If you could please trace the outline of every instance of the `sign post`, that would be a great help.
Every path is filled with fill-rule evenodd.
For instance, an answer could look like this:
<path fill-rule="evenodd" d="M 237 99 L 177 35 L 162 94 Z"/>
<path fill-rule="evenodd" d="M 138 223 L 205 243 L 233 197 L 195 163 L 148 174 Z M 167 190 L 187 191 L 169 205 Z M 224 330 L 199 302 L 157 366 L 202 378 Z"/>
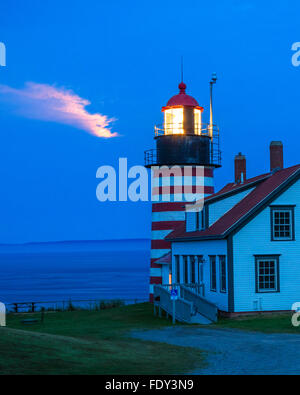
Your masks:
<path fill-rule="evenodd" d="M 176 311 L 176 301 L 178 298 L 178 290 L 173 288 L 171 291 L 172 308 L 172 323 L 175 324 L 176 322 L 176 317 L 175 319 Z"/>

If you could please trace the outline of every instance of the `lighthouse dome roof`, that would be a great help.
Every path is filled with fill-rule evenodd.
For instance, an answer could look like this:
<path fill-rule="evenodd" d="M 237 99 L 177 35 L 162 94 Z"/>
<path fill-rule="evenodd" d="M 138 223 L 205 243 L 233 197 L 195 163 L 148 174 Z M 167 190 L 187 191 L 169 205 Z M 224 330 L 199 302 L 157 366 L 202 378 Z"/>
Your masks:
<path fill-rule="evenodd" d="M 197 101 L 191 96 L 186 94 L 186 84 L 182 82 L 178 86 L 180 91 L 179 94 L 175 95 L 169 99 L 166 106 L 168 107 L 179 106 L 200 107 Z"/>

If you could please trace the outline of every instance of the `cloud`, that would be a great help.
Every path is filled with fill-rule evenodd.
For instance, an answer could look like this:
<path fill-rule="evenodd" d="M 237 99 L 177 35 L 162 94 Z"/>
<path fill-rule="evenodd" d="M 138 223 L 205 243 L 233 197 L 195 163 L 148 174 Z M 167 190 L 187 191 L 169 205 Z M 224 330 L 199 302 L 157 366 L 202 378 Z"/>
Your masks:
<path fill-rule="evenodd" d="M 88 132 L 94 136 L 108 138 L 117 136 L 117 133 L 112 133 L 110 125 L 113 119 L 99 113 L 92 114 L 87 111 L 86 107 L 91 104 L 88 100 L 80 97 L 71 90 L 45 84 L 40 84 L 28 81 L 22 89 L 17 89 L 4 85 L 0 85 L 0 100 L 4 101 L 12 105 L 15 110 L 18 114 L 27 118 L 66 124 Z"/>

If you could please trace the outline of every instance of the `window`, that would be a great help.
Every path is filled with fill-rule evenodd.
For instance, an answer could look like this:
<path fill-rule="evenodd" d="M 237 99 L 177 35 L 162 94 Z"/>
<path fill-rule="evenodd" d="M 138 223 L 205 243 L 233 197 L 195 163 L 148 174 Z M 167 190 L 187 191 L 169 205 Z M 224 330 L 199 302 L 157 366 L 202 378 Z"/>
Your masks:
<path fill-rule="evenodd" d="M 210 256 L 210 287 L 211 291 L 216 291 L 216 256 Z"/>
<path fill-rule="evenodd" d="M 256 256 L 256 293 L 273 292 L 279 292 L 279 258 L 278 254 L 273 256 Z"/>
<path fill-rule="evenodd" d="M 226 269 L 226 257 L 224 256 L 219 256 L 219 261 L 220 279 L 220 292 L 222 292 L 226 293 L 227 289 Z"/>
<path fill-rule="evenodd" d="M 199 278 L 198 282 L 201 283 L 203 282 L 203 255 L 198 255 L 198 268 Z"/>
<path fill-rule="evenodd" d="M 277 241 L 294 240 L 294 206 L 271 206 L 271 236 L 272 241 Z"/>
<path fill-rule="evenodd" d="M 188 283 L 188 256 L 183 256 L 183 260 L 184 272 L 184 283 Z"/>
<path fill-rule="evenodd" d="M 199 230 L 200 228 L 200 213 L 198 210 L 196 213 L 196 230 Z"/>
<path fill-rule="evenodd" d="M 174 283 L 172 281 L 173 279 L 172 276 L 173 278 L 172 273 L 172 266 L 173 265 L 169 264 L 169 284 L 170 284 Z"/>
<path fill-rule="evenodd" d="M 196 228 L 197 230 L 201 230 L 205 229 L 205 208 L 203 207 L 204 208 L 200 211 L 197 211 L 196 214 Z"/>
<path fill-rule="evenodd" d="M 206 227 L 206 215 L 207 209 L 206 207 L 208 206 L 204 206 L 202 211 L 201 212 L 201 229 L 205 229 Z"/>
<path fill-rule="evenodd" d="M 170 108 L 172 109 L 168 109 L 164 112 L 165 116 L 165 122 L 164 126 L 165 134 L 182 134 L 184 133 L 183 124 L 184 113 L 183 112 L 183 108 Z"/>
<path fill-rule="evenodd" d="M 191 279 L 190 282 L 194 284 L 195 284 L 196 280 L 195 271 L 195 256 L 190 256 L 190 271 L 191 269 L 190 278 Z"/>
<path fill-rule="evenodd" d="M 194 126 L 195 126 L 194 130 L 195 134 L 201 135 L 201 111 L 198 109 L 194 109 Z"/>
<path fill-rule="evenodd" d="M 175 255 L 175 266 L 176 278 L 176 282 L 179 283 L 180 283 L 180 257 L 177 255 Z"/>

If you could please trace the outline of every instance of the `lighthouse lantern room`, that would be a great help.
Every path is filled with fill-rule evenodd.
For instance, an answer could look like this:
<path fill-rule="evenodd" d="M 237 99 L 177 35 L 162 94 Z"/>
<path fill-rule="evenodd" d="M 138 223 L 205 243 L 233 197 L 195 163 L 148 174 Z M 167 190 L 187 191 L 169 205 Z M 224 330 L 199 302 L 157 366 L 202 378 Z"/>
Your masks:
<path fill-rule="evenodd" d="M 164 120 L 162 125 L 155 126 L 155 133 L 156 149 L 145 151 L 145 166 L 153 170 L 152 177 L 154 181 L 151 195 L 156 197 L 152 204 L 152 231 L 150 277 L 150 301 L 153 297 L 153 284 L 168 284 L 172 281 L 171 276 L 171 265 L 170 242 L 164 238 L 179 225 L 185 221 L 185 207 L 183 203 L 192 203 L 185 195 L 178 201 L 178 191 L 182 186 L 197 195 L 199 190 L 199 198 L 207 196 L 214 192 L 213 169 L 221 166 L 221 157 L 219 147 L 219 131 L 217 126 L 213 124 L 212 109 L 212 86 L 217 81 L 214 75 L 210 84 L 211 89 L 210 102 L 210 122 L 206 125 L 202 120 L 202 114 L 204 110 L 192 96 L 186 94 L 186 85 L 182 81 L 179 85 L 179 93 L 173 96 L 162 109 Z M 174 167 L 188 169 L 190 177 L 179 176 L 173 171 Z M 200 178 L 197 170 L 200 166 L 202 170 Z M 163 166 L 165 171 L 159 170 Z"/>
<path fill-rule="evenodd" d="M 194 98 L 190 96 L 185 93 L 186 86 L 182 81 L 179 85 L 180 92 L 169 100 L 166 106 L 161 109 L 164 114 L 164 122 L 163 129 L 165 134 L 185 134 L 189 133 L 194 134 L 200 134 L 201 130 L 201 113 L 203 110 L 203 108 L 199 106 L 197 102 Z"/>

